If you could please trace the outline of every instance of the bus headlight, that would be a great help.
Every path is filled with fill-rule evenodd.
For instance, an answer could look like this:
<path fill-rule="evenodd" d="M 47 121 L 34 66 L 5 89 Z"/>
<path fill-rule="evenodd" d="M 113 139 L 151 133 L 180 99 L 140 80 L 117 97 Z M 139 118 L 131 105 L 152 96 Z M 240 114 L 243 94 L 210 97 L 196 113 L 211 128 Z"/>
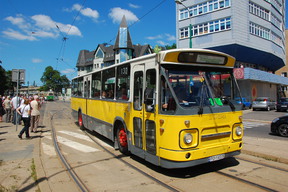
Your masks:
<path fill-rule="evenodd" d="M 184 143 L 187 144 L 191 144 L 193 140 L 193 136 L 189 133 L 186 133 L 184 136 Z"/>
<path fill-rule="evenodd" d="M 241 136 L 243 131 L 241 127 L 239 126 L 237 126 L 235 130 L 235 132 L 237 136 Z"/>

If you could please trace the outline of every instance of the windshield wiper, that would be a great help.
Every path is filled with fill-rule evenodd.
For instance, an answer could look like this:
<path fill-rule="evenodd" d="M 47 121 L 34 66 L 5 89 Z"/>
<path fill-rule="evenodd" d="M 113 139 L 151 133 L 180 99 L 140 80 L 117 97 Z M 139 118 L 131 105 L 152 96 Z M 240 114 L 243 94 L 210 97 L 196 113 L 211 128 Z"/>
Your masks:
<path fill-rule="evenodd" d="M 207 94 L 206 83 L 205 85 L 202 81 L 202 84 L 200 96 L 200 103 L 198 113 L 200 115 L 204 114 L 203 113 L 203 109 L 204 97 L 204 93 L 203 95 L 204 91 L 204 88 L 207 96 Z"/>
<path fill-rule="evenodd" d="M 235 111 L 236 108 L 235 107 L 233 103 L 232 103 L 228 97 L 224 96 L 223 95 L 222 100 L 226 101 L 229 105 L 232 111 Z M 225 103 L 225 102 L 224 101 L 224 103 Z"/>

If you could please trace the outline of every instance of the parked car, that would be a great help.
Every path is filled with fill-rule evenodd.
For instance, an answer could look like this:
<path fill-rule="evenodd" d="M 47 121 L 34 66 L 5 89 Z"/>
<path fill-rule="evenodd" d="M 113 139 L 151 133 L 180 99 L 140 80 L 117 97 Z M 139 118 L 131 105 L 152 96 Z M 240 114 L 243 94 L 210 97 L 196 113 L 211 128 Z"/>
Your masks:
<path fill-rule="evenodd" d="M 279 111 L 287 111 L 288 107 L 288 98 L 280 98 L 276 105 L 276 110 Z"/>
<path fill-rule="evenodd" d="M 252 103 L 249 101 L 244 97 L 242 97 L 242 102 L 240 98 L 241 97 L 239 97 L 235 98 L 235 99 L 238 104 L 242 104 L 243 105 L 243 109 L 250 109 L 252 107 Z"/>
<path fill-rule="evenodd" d="M 271 131 L 274 135 L 275 134 L 285 137 L 288 137 L 288 116 L 281 116 L 283 117 L 279 117 L 273 120 L 271 124 Z"/>
<path fill-rule="evenodd" d="M 259 109 L 263 109 L 269 111 L 272 109 L 276 109 L 276 102 L 272 100 L 270 99 L 272 98 L 266 97 L 259 97 L 255 99 L 252 104 L 252 109 L 253 111 Z"/>

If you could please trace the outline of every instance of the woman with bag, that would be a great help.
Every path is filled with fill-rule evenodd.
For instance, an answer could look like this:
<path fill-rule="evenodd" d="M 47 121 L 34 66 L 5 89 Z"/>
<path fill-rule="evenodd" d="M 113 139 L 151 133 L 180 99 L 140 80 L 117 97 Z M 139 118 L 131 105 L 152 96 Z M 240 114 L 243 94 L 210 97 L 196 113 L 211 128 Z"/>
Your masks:
<path fill-rule="evenodd" d="M 23 119 L 24 126 L 22 130 L 20 132 L 18 136 L 21 140 L 22 139 L 22 135 L 25 131 L 25 133 L 27 139 L 31 139 L 31 137 L 29 135 L 30 119 L 31 112 L 31 108 L 29 103 L 29 99 L 25 99 L 24 102 L 24 104 L 17 108 L 16 111 L 21 117 L 22 121 Z"/>

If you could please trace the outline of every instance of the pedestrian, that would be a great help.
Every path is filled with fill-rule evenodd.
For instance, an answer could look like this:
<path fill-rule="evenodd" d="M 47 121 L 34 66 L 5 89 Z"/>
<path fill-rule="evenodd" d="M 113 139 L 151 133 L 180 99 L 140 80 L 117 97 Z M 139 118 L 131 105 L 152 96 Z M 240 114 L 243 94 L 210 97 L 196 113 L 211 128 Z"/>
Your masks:
<path fill-rule="evenodd" d="M 31 112 L 31 108 L 29 103 L 29 99 L 25 99 L 24 102 L 24 104 L 17 108 L 16 111 L 21 117 L 22 121 L 23 119 L 24 126 L 22 130 L 20 132 L 18 136 L 21 140 L 22 138 L 22 136 L 25 131 L 26 138 L 28 139 L 32 138 L 29 135 L 30 119 Z"/>
<path fill-rule="evenodd" d="M 20 124 L 21 118 L 20 116 L 15 113 L 17 113 L 16 110 L 20 105 L 22 100 L 19 96 L 20 95 L 13 97 L 11 101 L 12 109 L 12 116 L 13 114 L 12 122 L 15 126 L 17 122 L 17 124 Z M 16 117 L 17 115 L 17 119 L 16 121 Z"/>
<path fill-rule="evenodd" d="M 0 97 L 0 122 L 3 122 L 2 117 L 3 119 L 3 115 L 5 115 L 5 111 L 2 103 L 2 97 Z"/>
<path fill-rule="evenodd" d="M 32 109 L 31 110 L 31 132 L 35 132 L 36 134 L 38 126 L 40 118 L 40 110 L 39 112 L 41 105 L 39 101 L 38 102 L 38 97 L 36 94 L 32 99 L 31 103 L 30 104 Z"/>
<path fill-rule="evenodd" d="M 7 96 L 3 103 L 3 106 L 5 110 L 6 114 L 6 123 L 11 122 L 11 109 L 12 111 L 11 107 L 12 108 L 11 104 L 11 100 L 10 96 Z"/>

